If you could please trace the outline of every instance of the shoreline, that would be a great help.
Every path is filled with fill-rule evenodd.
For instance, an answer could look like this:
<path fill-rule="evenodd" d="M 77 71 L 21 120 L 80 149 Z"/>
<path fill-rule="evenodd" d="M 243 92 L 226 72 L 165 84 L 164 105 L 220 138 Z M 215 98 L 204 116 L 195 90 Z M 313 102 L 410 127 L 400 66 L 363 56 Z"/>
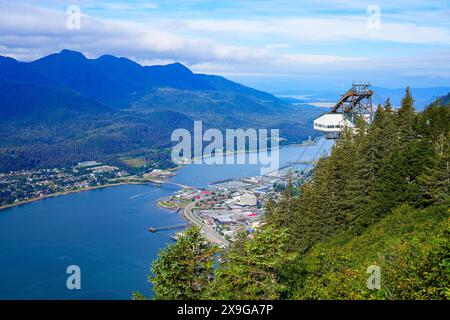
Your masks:
<path fill-rule="evenodd" d="M 141 185 L 150 183 L 152 182 L 120 182 L 113 184 L 107 184 L 99 186 L 95 186 L 74 190 L 58 192 L 42 196 L 43 197 L 37 197 L 10 204 L 0 206 L 0 211 L 11 208 L 19 206 L 24 205 L 46 199 L 56 197 L 63 196 L 75 193 L 79 193 L 87 191 L 91 191 L 104 188 L 108 188 L 117 186 L 130 185 Z"/>
<path fill-rule="evenodd" d="M 152 183 L 152 181 L 144 181 L 140 182 L 134 181 L 129 181 L 127 182 L 120 182 L 112 184 L 107 184 L 99 186 L 94 186 L 80 189 L 58 192 L 17 202 L 12 204 L 0 205 L 0 212 L 3 210 L 20 206 L 35 202 L 40 200 L 82 192 L 124 185 L 141 185 L 145 184 Z M 285 147 L 294 146 L 308 146 L 308 144 L 312 144 L 316 143 L 316 138 L 310 141 L 306 140 L 300 143 L 292 143 L 281 145 L 277 147 L 273 148 L 267 148 L 264 150 L 244 150 L 232 151 L 219 154 L 223 156 L 234 154 L 250 153 L 254 152 L 263 151 L 270 151 L 275 148 L 280 149 Z M 176 164 L 176 166 L 167 170 L 175 172 L 183 167 L 188 164 L 192 164 L 197 158 L 193 158 L 191 163 L 181 164 Z M 172 211 L 173 209 L 161 206 L 161 208 Z M 178 209 L 184 209 L 182 208 L 178 208 L 174 210 L 176 211 Z M 208 158 L 206 157 L 202 157 L 201 159 Z"/>
<path fill-rule="evenodd" d="M 270 151 L 275 150 L 279 150 L 286 147 L 295 146 L 302 147 L 306 146 L 310 146 L 316 144 L 318 137 L 317 137 L 310 140 L 305 140 L 302 142 L 296 142 L 279 145 L 276 147 L 265 148 L 261 150 L 257 149 L 245 150 L 230 151 L 220 152 L 214 155 L 221 156 L 238 155 L 242 154 L 262 152 Z M 213 156 L 209 155 L 208 156 L 194 157 L 191 159 L 189 163 L 183 163 L 177 164 L 177 167 L 173 168 L 177 170 L 178 166 L 182 166 L 181 167 L 187 164 L 195 164 L 194 162 L 201 159 L 201 160 L 210 158 Z"/>
<path fill-rule="evenodd" d="M 158 208 L 165 209 L 171 211 L 176 211 L 174 212 L 181 211 L 182 208 L 178 207 L 180 206 L 166 206 L 161 203 L 165 201 L 161 199 L 163 199 L 166 197 L 164 197 L 156 200 L 157 204 L 156 202 Z"/>
<path fill-rule="evenodd" d="M 215 230 L 211 228 L 204 223 L 195 216 L 194 210 L 195 204 L 193 203 L 188 204 L 186 207 L 182 208 L 178 206 L 174 207 L 167 207 L 160 204 L 161 200 L 165 199 L 166 197 L 157 200 L 158 207 L 164 209 L 168 211 L 175 211 L 181 213 L 181 215 L 189 224 L 198 226 L 204 233 L 209 242 L 217 244 L 227 248 L 231 243 L 227 240 Z M 292 143 L 279 146 L 272 148 L 267 148 L 260 151 L 271 151 L 275 149 L 281 149 L 287 147 L 294 146 L 303 147 L 307 146 L 316 145 L 318 138 L 315 138 L 311 140 L 306 140 L 300 143 Z M 260 150 L 239 150 L 229 152 L 219 153 L 219 155 L 225 156 L 233 154 L 239 154 L 246 153 L 257 152 Z M 182 164 L 177 164 L 177 167 L 175 169 L 181 168 L 188 163 L 184 163 Z M 194 161 L 200 158 L 192 158 L 189 164 L 193 164 Z M 209 158 L 203 156 L 199 159 Z"/>

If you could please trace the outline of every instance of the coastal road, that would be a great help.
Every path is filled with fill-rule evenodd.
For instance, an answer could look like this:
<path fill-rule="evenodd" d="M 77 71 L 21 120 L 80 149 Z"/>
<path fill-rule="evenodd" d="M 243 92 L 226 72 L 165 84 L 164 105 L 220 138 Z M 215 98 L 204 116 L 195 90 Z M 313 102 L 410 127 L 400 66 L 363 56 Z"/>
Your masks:
<path fill-rule="evenodd" d="M 215 231 L 213 228 L 203 223 L 199 217 L 193 212 L 193 209 L 195 205 L 194 201 L 193 203 L 189 203 L 184 209 L 184 216 L 191 222 L 199 227 L 205 234 L 208 240 L 212 242 L 226 247 L 229 246 L 229 242 Z"/>

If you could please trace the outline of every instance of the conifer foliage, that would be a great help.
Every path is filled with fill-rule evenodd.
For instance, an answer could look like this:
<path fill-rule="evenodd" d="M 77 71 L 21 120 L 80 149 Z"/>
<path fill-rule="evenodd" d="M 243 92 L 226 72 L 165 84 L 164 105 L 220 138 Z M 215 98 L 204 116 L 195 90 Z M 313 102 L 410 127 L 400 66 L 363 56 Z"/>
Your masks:
<path fill-rule="evenodd" d="M 192 227 L 185 232 L 176 242 L 160 253 L 157 259 L 152 266 L 152 271 L 155 276 L 149 277 L 149 281 L 153 283 L 154 288 L 155 298 L 167 300 L 191 300 L 201 298 L 204 290 L 212 275 L 215 261 L 214 255 L 217 253 L 217 248 L 210 246 L 198 227 Z"/>
<path fill-rule="evenodd" d="M 335 145 L 329 157 L 323 158 L 317 164 L 311 181 L 303 185 L 299 195 L 294 195 L 289 185 L 284 198 L 280 203 L 270 202 L 265 225 L 252 236 L 243 234 L 237 242 L 223 254 L 216 268 L 212 265 L 215 251 L 204 242 L 197 230 L 189 230 L 180 242 L 164 250 L 153 266 L 155 298 L 235 299 L 450 299 L 450 105 L 444 106 L 438 100 L 421 113 L 415 113 L 414 100 L 408 87 L 400 109 L 394 110 L 388 100 L 384 106 L 378 105 L 373 122 L 370 126 L 361 119 L 355 132 L 345 131 Z M 371 290 L 366 286 L 368 266 L 381 267 L 382 284 L 380 290 Z"/>

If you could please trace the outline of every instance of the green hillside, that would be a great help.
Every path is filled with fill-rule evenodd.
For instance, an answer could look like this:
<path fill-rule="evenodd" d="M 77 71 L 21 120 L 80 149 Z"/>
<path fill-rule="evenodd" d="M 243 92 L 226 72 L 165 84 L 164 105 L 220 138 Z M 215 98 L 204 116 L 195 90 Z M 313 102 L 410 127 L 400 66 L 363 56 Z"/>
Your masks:
<path fill-rule="evenodd" d="M 399 110 L 393 112 L 388 101 L 386 106 L 379 106 L 374 121 L 370 127 L 360 119 L 357 134 L 346 132 L 333 149 L 329 157 L 321 159 L 315 169 L 312 180 L 301 188 L 299 196 L 288 186 L 283 200 L 277 204 L 270 203 L 265 226 L 250 237 L 246 234 L 224 253 L 218 268 L 214 269 L 206 262 L 213 258 L 206 247 L 193 253 L 177 255 L 169 264 L 163 258 L 177 250 L 178 243 L 164 250 L 155 264 L 153 282 L 157 298 L 170 299 L 434 299 L 450 299 L 450 107 L 435 103 L 421 113 L 415 113 L 413 100 L 408 89 Z M 382 287 L 374 290 L 367 288 L 369 266 L 380 267 Z M 195 229 L 184 239 L 193 245 L 200 242 Z M 184 270 L 182 279 L 169 266 L 175 264 Z M 171 295 L 172 287 L 182 283 L 184 288 L 175 295 Z M 193 258 L 204 263 L 188 264 Z"/>

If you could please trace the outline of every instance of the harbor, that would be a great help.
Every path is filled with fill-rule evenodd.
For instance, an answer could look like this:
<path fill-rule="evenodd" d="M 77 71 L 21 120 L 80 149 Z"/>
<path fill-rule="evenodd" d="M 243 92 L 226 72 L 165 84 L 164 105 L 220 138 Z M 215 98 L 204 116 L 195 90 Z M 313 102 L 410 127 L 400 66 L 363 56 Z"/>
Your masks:
<path fill-rule="evenodd" d="M 159 207 L 183 213 L 183 217 L 189 221 L 192 225 L 196 225 L 201 229 L 208 240 L 222 247 L 226 247 L 233 242 L 241 231 L 254 232 L 264 224 L 265 209 L 268 200 L 276 202 L 280 201 L 287 185 L 286 181 L 290 179 L 294 182 L 293 188 L 298 188 L 310 178 L 313 167 L 320 156 L 329 150 L 332 144 L 328 140 L 316 139 L 302 146 L 294 159 L 284 162 L 279 169 L 269 172 L 263 175 L 250 175 L 242 177 L 219 179 L 211 182 L 204 187 L 190 188 L 183 188 L 174 192 L 171 196 L 162 198 L 157 201 Z M 178 232 L 171 238 L 174 240 L 178 239 L 182 232 Z"/>
<path fill-rule="evenodd" d="M 184 228 L 191 225 L 197 225 L 209 241 L 226 248 L 232 239 L 232 235 L 227 231 L 237 228 L 248 228 L 261 216 L 257 210 L 263 209 L 252 205 L 253 197 L 242 197 L 249 206 L 239 206 L 240 198 L 221 198 L 224 192 L 237 192 L 236 197 L 252 192 L 251 188 L 258 188 L 251 178 L 260 176 L 259 165 L 234 165 L 228 166 L 184 165 L 163 180 L 194 188 L 187 190 L 173 184 L 157 185 L 147 180 L 162 180 L 163 172 L 157 171 L 132 182 L 141 184 L 126 184 L 72 193 L 63 196 L 47 198 L 20 206 L 4 209 L 0 215 L 0 262 L 0 282 L 11 289 L 4 297 L 19 299 L 73 299 L 77 298 L 96 299 L 128 299 L 131 292 L 138 290 L 147 296 L 153 295 L 146 281 L 150 266 L 160 250 L 178 239 Z M 83 270 L 89 271 L 82 293 L 64 290 L 58 279 L 66 276 L 65 270 L 68 264 L 80 265 Z M 306 148 L 303 158 L 307 160 L 316 154 L 318 146 L 304 146 L 292 145 L 280 148 L 280 167 L 296 161 Z M 194 202 L 177 198 L 177 206 L 169 210 L 166 206 L 159 206 L 157 200 L 170 198 L 183 193 L 200 196 L 195 202 L 199 204 L 194 209 Z M 228 205 L 236 205 L 234 216 L 227 217 L 229 208 L 213 205 L 223 201 L 232 200 Z M 277 178 L 268 176 L 254 179 L 266 179 L 268 188 L 270 179 Z M 230 222 L 236 218 L 245 218 L 246 222 L 242 221 Z M 33 273 L 28 272 L 30 264 L 34 266 Z M 215 194 L 201 194 L 205 189 Z M 19 283 L 10 280 L 19 278 L 23 280 Z M 243 215 L 247 211 L 258 215 Z M 148 230 L 152 227 L 158 230 L 154 233 Z M 213 187 L 229 190 L 213 190 Z M 14 265 L 13 269 L 5 266 Z M 164 228 L 176 226 L 181 228 Z M 121 275 L 109 277 L 104 275 Z M 18 243 L 22 249 L 18 250 Z M 249 190 L 244 192 L 248 185 Z M 223 224 L 223 229 L 218 228 Z"/>

